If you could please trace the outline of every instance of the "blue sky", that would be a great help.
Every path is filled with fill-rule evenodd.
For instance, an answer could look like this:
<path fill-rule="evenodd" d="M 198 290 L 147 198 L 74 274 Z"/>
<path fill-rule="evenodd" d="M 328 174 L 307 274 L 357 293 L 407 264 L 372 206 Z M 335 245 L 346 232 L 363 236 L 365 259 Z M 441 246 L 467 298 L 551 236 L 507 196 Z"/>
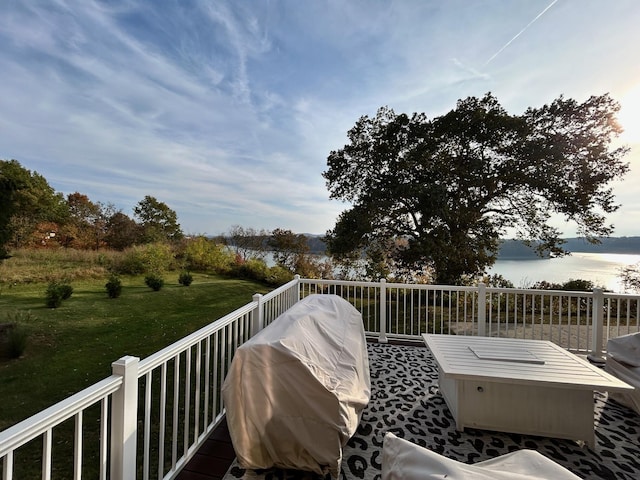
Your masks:
<path fill-rule="evenodd" d="M 562 94 L 580 101 L 608 92 L 622 104 L 621 119 L 626 131 L 623 141 L 631 146 L 631 173 L 614 188 L 622 208 L 611 219 L 618 235 L 640 235 L 640 55 L 640 3 L 636 0 L 587 0 L 315 1 L 283 0 L 239 1 L 187 0 L 176 1 L 2 0 L 0 7 L 0 159 L 18 159 L 24 167 L 44 175 L 55 190 L 66 194 L 79 191 L 94 201 L 111 202 L 130 216 L 134 205 L 148 194 L 174 208 L 185 233 L 221 234 L 234 225 L 262 229 L 287 228 L 299 233 L 324 233 L 347 206 L 330 199 L 322 175 L 329 152 L 345 145 L 347 132 L 361 115 L 371 115 L 386 104 L 399 113 L 425 112 L 431 118 L 452 109 L 459 98 L 493 92 L 510 113 L 520 114 L 529 106 L 541 106 Z M 572 225 L 566 225 L 565 234 L 573 235 Z"/>

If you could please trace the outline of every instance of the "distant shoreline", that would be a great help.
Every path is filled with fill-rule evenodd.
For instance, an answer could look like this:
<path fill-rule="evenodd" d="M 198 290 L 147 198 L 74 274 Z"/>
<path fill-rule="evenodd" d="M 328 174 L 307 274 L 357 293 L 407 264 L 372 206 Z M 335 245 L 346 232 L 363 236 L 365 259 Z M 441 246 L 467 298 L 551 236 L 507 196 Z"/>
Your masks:
<path fill-rule="evenodd" d="M 623 254 L 640 255 L 640 236 L 632 237 L 611 237 L 601 239 L 601 244 L 592 244 L 581 238 L 568 238 L 563 246 L 567 251 L 572 252 L 609 254 Z M 540 258 L 533 250 L 517 240 L 510 239 L 503 241 L 498 257 L 501 260 L 517 260 L 536 259 Z"/>
<path fill-rule="evenodd" d="M 640 255 L 640 236 L 633 236 L 631 237 L 616 237 L 602 238 L 600 244 L 592 244 L 581 238 L 567 238 L 563 248 L 570 252 L 625 254 Z M 517 240 L 513 239 L 504 239 L 498 255 L 498 259 L 503 260 L 524 260 L 529 259 L 534 260 L 540 258 L 533 250 Z M 319 255 L 326 255 L 326 247 L 322 239 L 322 235 L 317 235 L 305 234 L 307 237 L 311 253 Z"/>

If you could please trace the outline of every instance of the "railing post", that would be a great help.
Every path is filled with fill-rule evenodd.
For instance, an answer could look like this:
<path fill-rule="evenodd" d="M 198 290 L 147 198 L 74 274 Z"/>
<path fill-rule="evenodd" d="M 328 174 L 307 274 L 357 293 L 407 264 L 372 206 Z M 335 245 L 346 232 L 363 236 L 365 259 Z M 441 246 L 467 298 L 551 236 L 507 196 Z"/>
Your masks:
<path fill-rule="evenodd" d="M 114 480 L 128 480 L 136 477 L 136 451 L 138 396 L 138 372 L 139 358 L 131 356 L 125 356 L 112 363 L 112 373 L 123 377 L 122 386 L 112 395 L 111 434 L 111 473 L 110 478 Z"/>
<path fill-rule="evenodd" d="M 263 310 L 264 306 L 263 301 L 263 295 L 256 293 L 258 294 L 253 295 L 253 301 L 258 303 L 254 311 L 252 316 L 251 329 L 251 337 L 255 336 L 259 331 L 263 329 L 264 325 L 264 314 Z"/>
<path fill-rule="evenodd" d="M 478 285 L 478 303 L 477 308 L 478 336 L 486 336 L 487 332 L 486 325 L 486 285 L 481 282 Z"/>
<path fill-rule="evenodd" d="M 381 278 L 379 291 L 380 299 L 380 316 L 379 320 L 380 326 L 380 330 L 378 342 L 381 343 L 388 343 L 388 339 L 386 335 L 386 280 Z"/>
<path fill-rule="evenodd" d="M 604 349 L 604 314 L 603 310 L 604 302 L 603 289 L 593 289 L 592 306 L 592 344 L 591 351 L 587 356 L 588 359 L 594 363 L 604 363 L 605 361 L 603 357 Z"/>
<path fill-rule="evenodd" d="M 301 276 L 298 274 L 297 273 L 294 277 L 295 281 L 296 280 L 297 289 L 297 293 L 296 304 L 301 298 L 301 281 L 300 283 Z"/>

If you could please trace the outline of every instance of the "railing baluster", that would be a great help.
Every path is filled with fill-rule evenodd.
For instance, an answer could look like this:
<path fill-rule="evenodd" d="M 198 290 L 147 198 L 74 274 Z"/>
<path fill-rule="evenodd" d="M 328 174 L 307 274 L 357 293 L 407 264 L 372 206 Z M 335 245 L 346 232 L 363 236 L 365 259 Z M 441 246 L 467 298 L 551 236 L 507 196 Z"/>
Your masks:
<path fill-rule="evenodd" d="M 99 459 L 99 480 L 106 480 L 107 476 L 108 456 L 108 432 L 109 410 L 109 397 L 106 397 L 101 400 L 100 405 L 101 414 L 100 415 L 100 435 L 99 446 L 100 450 Z"/>
<path fill-rule="evenodd" d="M 210 381 L 211 343 L 211 336 L 207 336 L 205 346 L 205 367 L 204 380 L 205 388 L 203 405 L 204 407 L 203 417 L 204 425 L 204 429 L 207 429 L 207 426 L 210 425 L 209 418 L 210 385 Z"/>
<path fill-rule="evenodd" d="M 196 348 L 196 360 L 195 383 L 195 389 L 196 387 L 194 405 L 194 434 L 193 439 L 195 445 L 197 443 L 200 433 L 200 408 L 201 386 L 201 375 L 202 353 L 202 342 L 198 342 Z"/>
<path fill-rule="evenodd" d="M 183 441 L 183 455 L 186 456 L 188 452 L 189 444 L 190 415 L 191 397 L 191 375 L 192 353 L 192 349 L 190 346 L 185 353 L 185 379 L 184 381 L 185 385 L 184 400 Z"/>
<path fill-rule="evenodd" d="M 162 363 L 161 368 L 160 403 L 160 409 L 159 414 L 160 422 L 159 427 L 158 452 L 158 479 L 164 478 L 164 465 L 165 457 L 164 453 L 166 430 L 166 416 L 167 382 L 167 363 L 166 361 Z"/>
<path fill-rule="evenodd" d="M 145 390 L 144 413 L 144 430 L 143 443 L 144 447 L 143 452 L 143 476 L 144 480 L 149 480 L 150 448 L 151 415 L 151 404 L 152 382 L 152 370 L 145 375 Z"/>
<path fill-rule="evenodd" d="M 13 451 L 9 451 L 3 458 L 3 480 L 13 480 Z"/>
<path fill-rule="evenodd" d="M 52 431 L 49 427 L 46 431 L 43 436 L 43 448 L 42 471 L 42 480 L 50 480 L 51 478 L 52 449 Z"/>
<path fill-rule="evenodd" d="M 172 432 L 172 452 L 171 471 L 175 470 L 177 462 L 178 434 L 178 430 L 179 420 L 178 416 L 179 408 L 179 389 L 180 381 L 179 377 L 180 363 L 180 358 L 181 354 L 179 354 L 174 357 L 174 367 L 173 390 L 173 403 Z"/>
<path fill-rule="evenodd" d="M 212 395 L 212 419 L 216 418 L 218 414 L 218 399 L 220 398 L 218 385 L 219 369 L 219 365 L 221 365 L 219 354 L 219 341 L 220 343 L 219 335 L 219 331 L 215 331 L 213 337 L 213 355 L 214 361 L 213 368 Z"/>
<path fill-rule="evenodd" d="M 82 476 L 82 472 L 83 438 L 82 432 L 83 426 L 83 414 L 81 410 L 80 412 L 76 413 L 74 417 L 75 428 L 74 431 L 74 480 L 80 480 Z"/>

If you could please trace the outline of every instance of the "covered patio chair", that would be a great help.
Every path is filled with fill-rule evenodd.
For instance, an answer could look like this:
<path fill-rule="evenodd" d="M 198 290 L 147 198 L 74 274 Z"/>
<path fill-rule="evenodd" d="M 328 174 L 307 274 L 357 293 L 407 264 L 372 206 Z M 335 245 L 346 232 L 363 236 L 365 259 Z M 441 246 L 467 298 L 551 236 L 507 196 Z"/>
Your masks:
<path fill-rule="evenodd" d="M 634 410 L 640 414 L 640 333 L 634 333 L 607 340 L 607 346 L 606 371 L 636 388 L 629 393 L 609 393 L 609 397 L 618 402 Z"/>
<path fill-rule="evenodd" d="M 397 437 L 391 433 L 387 433 L 383 439 L 382 473 L 381 480 L 427 480 L 431 479 L 464 480 L 530 480 L 534 479 L 557 480 L 574 480 L 580 478 L 552 460 L 534 450 L 524 449 L 471 465 L 459 462 Z"/>

